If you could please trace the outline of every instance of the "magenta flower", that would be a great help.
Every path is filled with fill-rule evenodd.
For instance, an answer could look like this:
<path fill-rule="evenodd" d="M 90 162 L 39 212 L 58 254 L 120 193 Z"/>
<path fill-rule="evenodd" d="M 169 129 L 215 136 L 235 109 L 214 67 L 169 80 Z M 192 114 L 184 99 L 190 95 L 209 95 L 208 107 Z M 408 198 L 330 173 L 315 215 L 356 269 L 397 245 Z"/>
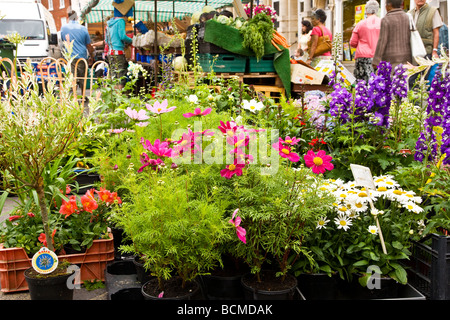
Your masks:
<path fill-rule="evenodd" d="M 280 156 L 289 160 L 292 162 L 297 162 L 300 160 L 300 156 L 298 154 L 291 151 L 291 148 L 292 147 L 283 145 L 281 142 L 279 142 L 272 145 L 273 148 L 278 151 Z"/>
<path fill-rule="evenodd" d="M 247 134 L 243 133 L 240 133 L 232 135 L 227 135 L 226 140 L 229 145 L 233 145 L 234 146 L 234 150 L 231 152 L 237 152 L 236 148 L 246 147 L 249 143 L 250 138 Z"/>
<path fill-rule="evenodd" d="M 228 121 L 225 123 L 222 121 L 220 121 L 221 126 L 218 126 L 218 128 L 223 134 L 227 134 L 229 136 L 233 136 L 236 132 L 239 129 L 244 127 L 242 126 L 238 126 L 233 122 Z"/>
<path fill-rule="evenodd" d="M 302 140 L 298 139 L 295 137 L 290 138 L 289 136 L 285 136 L 287 137 L 283 140 L 282 138 L 279 138 L 279 142 L 283 143 L 281 144 L 292 145 L 298 145 L 296 144 Z"/>
<path fill-rule="evenodd" d="M 154 153 L 156 156 L 161 157 L 171 157 L 172 148 L 168 148 L 168 142 L 163 142 L 161 143 L 159 139 L 156 139 L 153 146 L 149 140 L 144 140 L 144 138 L 141 138 L 141 144 L 143 145 L 144 149 L 148 150 Z"/>
<path fill-rule="evenodd" d="M 221 170 L 220 172 L 221 176 L 226 178 L 227 179 L 232 179 L 230 178 L 234 175 L 241 176 L 242 174 L 242 170 L 245 166 L 245 164 L 239 163 L 238 164 L 238 159 L 235 159 L 233 164 L 227 165 L 226 168 Z"/>
<path fill-rule="evenodd" d="M 148 155 L 146 153 L 142 153 L 140 157 L 140 162 L 141 160 L 142 165 L 138 170 L 138 171 L 136 172 L 141 173 L 145 167 L 149 166 L 154 170 L 156 170 L 158 166 L 159 165 L 163 163 L 164 162 L 160 159 L 150 159 Z"/>
<path fill-rule="evenodd" d="M 149 116 L 146 115 L 146 111 L 143 109 L 142 109 L 138 111 L 135 110 L 130 107 L 129 107 L 123 111 L 132 119 L 137 120 L 145 120 L 149 119 Z"/>
<path fill-rule="evenodd" d="M 334 169 L 334 165 L 331 163 L 332 157 L 328 155 L 326 155 L 325 151 L 321 150 L 318 151 L 317 154 L 312 151 L 310 149 L 304 157 L 305 162 L 306 166 L 312 168 L 313 173 L 314 173 L 318 174 L 323 173 L 327 170 L 332 171 L 330 170 Z"/>
<path fill-rule="evenodd" d="M 235 226 L 237 235 L 239 239 L 240 240 L 244 243 L 246 244 L 246 230 L 242 227 L 240 226 L 241 220 L 241 218 L 240 217 L 236 215 L 239 209 L 236 209 L 233 213 L 232 217 L 229 221 L 229 223 L 233 224 Z M 233 220 L 234 218 L 234 222 Z"/>
<path fill-rule="evenodd" d="M 155 101 L 154 105 L 146 104 L 146 108 L 153 113 L 158 114 L 166 113 L 172 111 L 177 108 L 175 106 L 168 108 L 167 109 L 168 104 L 168 100 L 166 99 L 161 102 Z"/>
<path fill-rule="evenodd" d="M 202 112 L 200 108 L 196 108 L 194 111 L 194 113 L 186 113 L 182 115 L 186 118 L 188 118 L 196 116 L 203 116 L 211 113 L 212 108 L 207 108 L 203 111 Z"/>

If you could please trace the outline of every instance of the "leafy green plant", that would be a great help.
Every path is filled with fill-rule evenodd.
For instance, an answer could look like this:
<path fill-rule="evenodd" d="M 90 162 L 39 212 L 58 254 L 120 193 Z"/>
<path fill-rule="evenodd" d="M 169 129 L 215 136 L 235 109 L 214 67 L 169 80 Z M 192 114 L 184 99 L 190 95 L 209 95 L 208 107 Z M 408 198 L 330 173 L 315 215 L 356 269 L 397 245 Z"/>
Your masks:
<path fill-rule="evenodd" d="M 310 235 L 314 230 L 316 220 L 331 204 L 332 198 L 321 192 L 316 187 L 320 182 L 321 178 L 312 174 L 310 170 L 306 168 L 295 169 L 281 167 L 275 175 L 263 175 L 257 166 L 251 166 L 241 177 L 237 177 L 229 191 L 229 195 L 235 199 L 235 203 L 242 221 L 240 225 L 246 230 L 246 244 L 240 242 L 236 246 L 236 255 L 244 260 L 251 268 L 252 272 L 258 275 L 265 264 L 274 264 L 278 275 L 283 280 L 292 265 L 298 260 L 302 260 L 309 254 L 304 246 L 304 239 Z"/>
<path fill-rule="evenodd" d="M 274 26 L 272 21 L 270 17 L 264 13 L 258 13 L 253 17 L 245 22 L 239 30 L 243 38 L 242 44 L 244 48 L 248 48 L 254 51 L 254 52 L 258 62 L 264 54 L 264 44 L 271 41 L 273 34 Z"/>
<path fill-rule="evenodd" d="M 183 288 L 186 282 L 194 280 L 198 275 L 204 274 L 220 263 L 221 255 L 218 247 L 222 241 L 228 237 L 227 229 L 232 227 L 224 220 L 223 206 L 212 197 L 208 199 L 192 199 L 188 196 L 191 185 L 191 174 L 182 174 L 175 169 L 164 168 L 159 172 L 151 171 L 137 176 L 132 167 L 121 188 L 127 189 L 123 205 L 120 210 L 112 216 L 113 221 L 129 236 L 133 243 L 129 245 L 122 245 L 122 250 L 140 255 L 145 261 L 145 266 L 158 280 L 160 290 L 164 292 L 164 281 L 176 276 L 181 277 Z"/>
<path fill-rule="evenodd" d="M 356 186 L 354 181 L 329 180 L 319 188 L 333 193 L 336 200 L 331 210 L 323 212 L 323 216 L 318 220 L 315 231 L 305 240 L 305 244 L 311 252 L 313 264 L 302 261 L 298 262 L 293 268 L 296 273 L 305 272 L 324 272 L 330 274 L 336 273 L 343 279 L 350 280 L 356 276 L 361 278 L 360 283 L 365 285 L 372 272 L 367 271 L 370 266 L 377 266 L 382 276 L 388 276 L 403 284 L 407 283 L 407 273 L 398 261 L 409 258 L 410 252 L 411 238 L 419 239 L 423 233 L 425 212 L 420 205 L 421 199 L 414 192 L 405 190 L 390 176 L 379 176 L 373 178 L 377 190 L 370 190 Z"/>

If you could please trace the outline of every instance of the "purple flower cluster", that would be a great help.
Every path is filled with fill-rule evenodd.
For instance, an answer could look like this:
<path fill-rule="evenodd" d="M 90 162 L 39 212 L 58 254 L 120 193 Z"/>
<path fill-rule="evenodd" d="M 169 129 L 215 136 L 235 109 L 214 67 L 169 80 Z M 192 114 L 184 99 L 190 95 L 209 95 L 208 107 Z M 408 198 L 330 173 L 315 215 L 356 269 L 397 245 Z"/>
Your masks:
<path fill-rule="evenodd" d="M 394 70 L 394 74 L 392 80 L 391 95 L 393 98 L 397 98 L 400 100 L 403 98 L 407 97 L 408 89 L 407 75 L 404 69 L 402 64 L 400 64 L 396 66 Z"/>
<path fill-rule="evenodd" d="M 383 126 L 387 128 L 389 125 L 389 114 L 392 99 L 398 98 L 400 99 L 406 97 L 407 93 L 407 84 L 405 71 L 401 65 L 396 67 L 393 77 L 391 79 L 391 74 L 392 68 L 390 63 L 382 61 L 378 66 L 377 73 L 373 72 L 367 84 L 364 80 L 359 80 L 355 86 L 354 107 L 354 111 L 352 104 L 352 95 L 343 85 L 333 79 L 333 87 L 335 91 L 330 94 L 330 115 L 340 117 L 341 124 L 347 122 L 352 114 L 355 116 L 354 121 L 365 122 L 378 126 Z"/>
<path fill-rule="evenodd" d="M 344 124 L 349 121 L 352 114 L 352 95 L 340 82 L 336 82 L 333 86 L 334 91 L 330 95 L 331 100 L 330 101 L 330 111 L 331 116 L 338 118 L 340 122 Z"/>
<path fill-rule="evenodd" d="M 271 17 L 272 22 L 276 23 L 277 15 L 275 9 L 270 6 L 267 6 L 263 4 L 259 4 L 261 5 L 253 6 L 253 11 L 252 16 L 255 16 L 256 14 L 263 13 L 267 14 L 270 18 Z M 250 17 L 250 3 L 248 3 L 244 6 L 244 10 L 248 17 L 249 15 Z"/>
<path fill-rule="evenodd" d="M 450 77 L 447 73 L 443 78 L 439 70 L 437 71 L 435 76 L 431 83 L 427 103 L 427 118 L 424 123 L 425 130 L 421 133 L 416 145 L 415 160 L 422 162 L 427 154 L 430 161 L 437 161 L 439 156 L 439 150 L 441 154 L 446 154 L 446 157 L 443 161 L 444 164 L 450 164 Z M 442 128 L 442 132 L 438 132 L 432 128 L 438 127 Z"/>

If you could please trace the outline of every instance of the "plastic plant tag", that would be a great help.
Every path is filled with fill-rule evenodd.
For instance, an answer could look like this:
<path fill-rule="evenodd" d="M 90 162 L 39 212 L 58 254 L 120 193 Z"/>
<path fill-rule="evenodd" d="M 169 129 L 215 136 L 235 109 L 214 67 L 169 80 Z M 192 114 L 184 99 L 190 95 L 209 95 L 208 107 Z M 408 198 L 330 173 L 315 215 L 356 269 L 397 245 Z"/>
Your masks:
<path fill-rule="evenodd" d="M 42 247 L 38 252 L 33 255 L 32 262 L 32 266 L 35 271 L 42 274 L 47 274 L 52 272 L 57 268 L 58 264 L 58 258 L 56 254 L 52 251 L 45 247 Z"/>
<path fill-rule="evenodd" d="M 363 166 L 354 164 L 350 164 L 350 167 L 355 180 L 356 184 L 370 190 L 376 190 L 375 184 L 371 172 L 370 168 Z M 379 222 L 377 215 L 374 216 L 379 232 L 379 236 L 382 247 L 383 253 L 387 254 L 386 248 L 381 228 Z M 370 197 L 368 199 L 372 211 L 376 211 L 372 201 Z"/>
<path fill-rule="evenodd" d="M 375 184 L 371 173 L 370 168 L 363 166 L 354 164 L 350 164 L 350 167 L 356 183 L 361 186 L 370 189 L 375 190 Z"/>

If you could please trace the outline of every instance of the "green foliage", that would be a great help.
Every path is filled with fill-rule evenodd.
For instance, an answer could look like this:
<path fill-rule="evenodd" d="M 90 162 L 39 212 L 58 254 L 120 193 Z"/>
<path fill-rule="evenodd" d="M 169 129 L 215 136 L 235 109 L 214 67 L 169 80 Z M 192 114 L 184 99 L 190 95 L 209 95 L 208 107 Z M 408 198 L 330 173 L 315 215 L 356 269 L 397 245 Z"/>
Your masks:
<path fill-rule="evenodd" d="M 242 219 L 241 226 L 247 230 L 247 244 L 240 242 L 236 245 L 236 255 L 244 260 L 251 268 L 252 272 L 259 274 L 264 263 L 274 263 L 280 275 L 284 277 L 293 263 L 305 253 L 303 246 L 303 240 L 314 231 L 314 222 L 322 212 L 331 205 L 332 198 L 321 193 L 315 186 L 320 182 L 321 178 L 317 176 L 313 176 L 309 169 L 302 168 L 297 170 L 282 167 L 273 175 L 263 175 L 259 166 L 250 166 L 242 177 L 237 177 L 228 191 L 228 195 L 231 199 L 235 199 L 235 205 L 239 210 L 239 215 Z"/>
<path fill-rule="evenodd" d="M 264 13 L 258 13 L 253 17 L 245 22 L 240 29 L 240 32 L 243 38 L 242 44 L 244 48 L 248 48 L 254 51 L 254 52 L 258 62 L 264 54 L 264 47 L 265 43 L 270 42 L 273 36 L 273 32 L 274 28 L 273 23 L 270 17 Z"/>
<path fill-rule="evenodd" d="M 123 246 L 123 250 L 141 255 L 145 261 L 145 266 L 154 276 L 158 277 L 160 289 L 164 291 L 164 281 L 175 275 L 180 276 L 184 284 L 195 279 L 199 275 L 204 274 L 219 264 L 221 260 L 220 244 L 230 236 L 227 230 L 231 228 L 223 217 L 224 209 L 220 202 L 213 196 L 206 198 L 189 198 L 189 190 L 192 185 L 192 174 L 184 174 L 172 169 L 166 168 L 159 173 L 153 172 L 147 172 L 137 175 L 130 170 L 121 188 L 128 189 L 122 209 L 112 216 L 113 221 L 124 230 L 134 244 L 127 246 Z"/>

